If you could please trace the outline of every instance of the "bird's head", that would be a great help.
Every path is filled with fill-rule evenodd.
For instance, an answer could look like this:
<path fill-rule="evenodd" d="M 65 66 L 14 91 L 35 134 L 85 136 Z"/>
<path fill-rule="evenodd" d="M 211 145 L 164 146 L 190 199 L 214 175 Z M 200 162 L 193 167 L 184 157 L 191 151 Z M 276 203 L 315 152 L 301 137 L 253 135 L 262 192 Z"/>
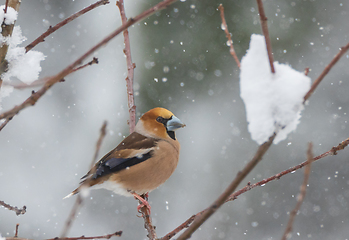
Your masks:
<path fill-rule="evenodd" d="M 171 138 L 176 141 L 174 131 L 185 126 L 173 113 L 166 109 L 158 107 L 150 110 L 143 115 L 138 122 L 136 126 L 135 131 L 145 136 L 165 139 L 167 138 Z"/>

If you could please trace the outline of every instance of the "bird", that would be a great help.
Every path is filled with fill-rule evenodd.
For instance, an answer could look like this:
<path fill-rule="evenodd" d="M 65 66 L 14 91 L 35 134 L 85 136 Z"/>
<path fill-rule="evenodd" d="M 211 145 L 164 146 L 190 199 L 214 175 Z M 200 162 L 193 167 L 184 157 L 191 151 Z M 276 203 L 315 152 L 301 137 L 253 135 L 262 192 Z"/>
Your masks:
<path fill-rule="evenodd" d="M 175 135 L 175 131 L 186 126 L 171 112 L 164 108 L 158 107 L 150 110 L 142 115 L 135 127 L 135 130 L 116 147 L 109 152 L 96 163 L 87 174 L 82 177 L 79 187 L 64 198 L 67 198 L 84 191 L 84 189 L 98 189 L 103 188 L 125 196 L 133 196 L 142 203 L 137 207 L 138 212 L 145 205 L 150 211 L 151 207 L 147 201 L 148 193 L 155 189 L 165 182 L 172 174 L 177 166 L 179 158 L 180 145 Z"/>

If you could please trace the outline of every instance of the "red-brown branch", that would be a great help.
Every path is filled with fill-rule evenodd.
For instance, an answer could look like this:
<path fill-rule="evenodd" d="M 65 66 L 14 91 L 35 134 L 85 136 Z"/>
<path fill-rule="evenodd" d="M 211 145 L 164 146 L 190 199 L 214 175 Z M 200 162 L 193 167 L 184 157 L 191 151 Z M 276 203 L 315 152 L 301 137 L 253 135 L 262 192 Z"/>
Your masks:
<path fill-rule="evenodd" d="M 304 102 L 309 99 L 309 98 L 312 94 L 323 79 L 328 73 L 332 68 L 344 54 L 348 51 L 349 47 L 349 42 L 348 44 L 341 48 L 341 49 L 332 60 L 325 68 L 318 78 L 315 80 L 310 89 L 307 93 L 304 98 Z"/>
<path fill-rule="evenodd" d="M 94 9 L 99 6 L 108 4 L 110 2 L 107 0 L 101 0 L 85 8 L 69 17 L 52 27 L 51 25 L 49 28 L 49 29 L 36 39 L 25 47 L 27 53 L 29 51 L 41 42 L 44 42 L 45 38 L 49 36 L 51 34 L 56 31 L 60 28 L 77 18 L 86 13 Z"/>
<path fill-rule="evenodd" d="M 61 238 L 55 237 L 57 238 L 44 239 L 47 240 L 80 240 L 97 239 L 109 239 L 114 236 L 116 236 L 120 237 L 122 235 L 122 231 L 120 231 L 110 234 L 108 234 L 100 236 L 97 236 L 87 237 L 83 235 L 80 237 L 69 237 Z M 9 237 L 11 238 L 6 238 L 6 240 L 30 240 L 32 239 L 23 238 L 13 237 Z"/>
<path fill-rule="evenodd" d="M 273 64 L 274 60 L 273 61 L 273 56 L 270 38 L 269 36 L 269 32 L 267 24 L 267 18 L 265 14 L 263 5 L 262 0 L 257 0 L 258 7 L 261 24 L 262 30 L 265 38 L 267 49 L 268 55 L 271 71 L 273 73 L 275 73 L 275 69 Z"/>
<path fill-rule="evenodd" d="M 127 69 L 128 75 L 127 73 L 126 82 L 128 99 L 129 117 L 129 130 L 131 134 L 134 130 L 136 122 L 136 107 L 134 101 L 134 92 L 133 87 L 134 75 L 134 71 L 135 65 L 132 61 L 131 54 L 131 50 L 128 30 L 127 29 L 123 31 L 123 32 L 125 48 L 124 49 L 124 53 L 126 57 Z M 127 22 L 127 18 L 125 13 L 124 4 L 123 0 L 121 0 L 116 2 L 116 5 L 119 7 L 122 23 L 123 24 Z"/>
<path fill-rule="evenodd" d="M 6 86 L 10 86 L 16 89 L 23 89 L 36 87 L 44 85 L 49 79 L 50 78 L 44 78 L 35 81 L 30 84 L 24 84 L 26 83 L 17 84 L 5 83 L 2 85 Z M 81 66 L 75 68 L 70 72 L 72 73 L 94 64 L 98 64 L 98 58 L 93 57 L 93 60 Z M 63 82 L 65 81 L 61 81 L 59 82 Z"/>
<path fill-rule="evenodd" d="M 231 38 L 231 34 L 229 33 L 228 28 L 224 14 L 224 8 L 222 4 L 220 4 L 218 8 L 220 10 L 220 14 L 223 28 L 225 32 L 226 36 L 227 37 L 230 48 L 230 53 L 233 57 L 238 67 L 240 68 L 240 62 L 236 54 L 235 50 L 233 46 L 233 42 Z"/>
<path fill-rule="evenodd" d="M 232 182 L 220 196 L 211 204 L 209 208 L 204 211 L 199 217 L 197 217 L 187 230 L 183 234 L 179 236 L 178 240 L 182 240 L 190 238 L 193 232 L 197 230 L 219 207 L 224 204 L 226 200 L 230 195 L 237 187 L 252 169 L 260 162 L 262 158 L 273 142 L 276 135 L 275 132 L 269 139 L 269 140 L 260 146 L 252 160 L 246 165 L 242 171 L 240 171 Z"/>
<path fill-rule="evenodd" d="M 252 185 L 251 184 L 250 182 L 243 188 L 237 191 L 230 195 L 226 201 L 227 202 L 236 200 L 238 196 L 254 188 L 259 186 L 263 186 L 269 182 L 271 181 L 280 179 L 283 176 L 292 172 L 294 172 L 305 166 L 310 163 L 308 162 L 310 161 L 306 161 L 302 163 L 282 172 L 256 183 Z M 160 240 L 168 240 L 172 237 L 177 233 L 186 228 L 190 225 L 193 220 L 198 218 L 209 209 L 210 208 L 208 208 L 192 216 L 184 222 L 178 227 L 174 230 L 166 235 Z M 313 162 L 328 156 L 336 155 L 338 151 L 342 150 L 349 145 L 349 138 L 348 138 L 335 147 L 332 147 L 332 149 L 318 156 L 313 158 Z"/>

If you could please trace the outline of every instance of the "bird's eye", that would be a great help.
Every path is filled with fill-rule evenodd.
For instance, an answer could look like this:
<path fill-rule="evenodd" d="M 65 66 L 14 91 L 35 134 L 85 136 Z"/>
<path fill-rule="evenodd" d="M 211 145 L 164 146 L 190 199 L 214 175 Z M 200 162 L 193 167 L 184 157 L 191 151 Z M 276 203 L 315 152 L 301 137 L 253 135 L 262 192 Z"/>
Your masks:
<path fill-rule="evenodd" d="M 163 123 L 164 121 L 163 117 L 160 116 L 156 118 L 156 121 L 160 122 L 158 123 Z"/>

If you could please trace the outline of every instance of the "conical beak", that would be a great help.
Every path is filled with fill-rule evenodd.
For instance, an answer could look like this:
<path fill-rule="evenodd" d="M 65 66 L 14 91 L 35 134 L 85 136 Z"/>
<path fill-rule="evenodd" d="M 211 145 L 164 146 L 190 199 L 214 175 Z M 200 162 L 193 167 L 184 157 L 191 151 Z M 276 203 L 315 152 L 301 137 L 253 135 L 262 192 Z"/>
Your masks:
<path fill-rule="evenodd" d="M 178 129 L 187 126 L 181 122 L 180 119 L 179 119 L 173 115 L 171 119 L 167 122 L 167 130 L 170 131 L 174 131 Z"/>

